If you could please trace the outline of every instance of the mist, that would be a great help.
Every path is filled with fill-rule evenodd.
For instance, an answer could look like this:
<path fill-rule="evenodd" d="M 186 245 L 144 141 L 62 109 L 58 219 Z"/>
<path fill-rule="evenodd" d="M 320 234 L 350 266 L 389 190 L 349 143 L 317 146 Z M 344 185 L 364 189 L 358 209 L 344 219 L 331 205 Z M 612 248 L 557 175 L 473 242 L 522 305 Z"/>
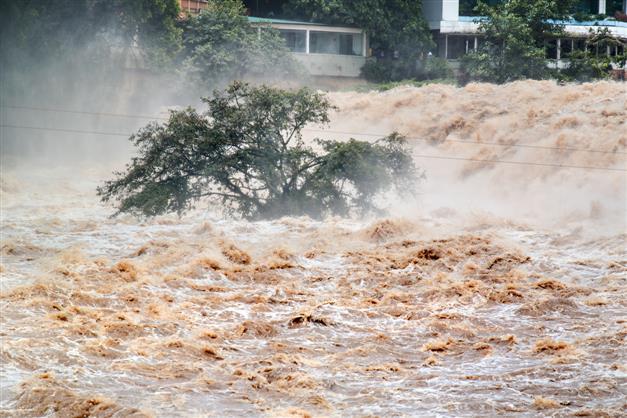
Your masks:
<path fill-rule="evenodd" d="M 521 81 L 500 86 L 485 84 L 470 84 L 462 88 L 445 85 L 433 85 L 420 88 L 402 87 L 383 93 L 331 93 L 330 97 L 339 110 L 333 117 L 329 134 L 335 137 L 344 136 L 331 131 L 352 132 L 359 139 L 372 138 L 370 134 L 397 131 L 406 136 L 414 148 L 416 164 L 426 170 L 427 180 L 422 185 L 416 206 L 395 205 L 396 213 L 409 215 L 416 210 L 433 211 L 445 207 L 458 213 L 481 213 L 544 225 L 582 221 L 608 232 L 624 231 L 627 207 L 626 144 L 627 87 L 621 82 L 602 82 L 583 84 L 559 85 L 551 81 Z M 493 163 L 468 160 L 504 161 Z"/>

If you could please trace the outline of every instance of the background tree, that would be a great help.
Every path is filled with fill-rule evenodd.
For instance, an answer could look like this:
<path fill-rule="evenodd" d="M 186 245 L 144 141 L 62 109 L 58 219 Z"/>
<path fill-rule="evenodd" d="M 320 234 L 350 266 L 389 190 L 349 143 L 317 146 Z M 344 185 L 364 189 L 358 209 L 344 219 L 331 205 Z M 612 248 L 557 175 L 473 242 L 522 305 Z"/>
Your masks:
<path fill-rule="evenodd" d="M 155 112 L 166 102 L 167 89 L 176 83 L 164 82 L 164 74 L 171 73 L 173 61 L 181 45 L 181 30 L 176 26 L 180 11 L 178 0 L 0 0 L 0 105 L 74 110 L 78 109 L 92 112 L 137 114 Z M 70 159 L 78 154 L 96 156 L 119 153 L 115 139 L 103 140 L 90 135 L 63 134 L 49 130 L 36 131 L 25 129 L 3 128 L 0 143 L 3 153 L 43 158 Z M 2 108 L 3 121 L 11 120 L 17 125 L 65 128 L 94 131 L 129 131 L 135 127 L 134 119 L 90 116 L 79 117 L 69 113 L 47 112 L 30 109 L 10 109 Z"/>
<path fill-rule="evenodd" d="M 596 32 L 591 29 L 587 41 L 587 48 L 583 51 L 573 51 L 567 56 L 568 60 L 568 66 L 560 71 L 559 77 L 564 80 L 569 81 L 590 81 L 595 79 L 608 78 L 613 68 L 625 68 L 627 57 L 627 43 L 612 35 L 610 31 L 606 28 L 597 28 Z M 616 48 L 623 51 L 623 54 L 611 55 L 606 55 L 607 48 L 613 51 Z"/>
<path fill-rule="evenodd" d="M 59 102 L 72 95 L 74 90 L 88 85 L 94 96 L 105 95 L 94 88 L 117 78 L 130 59 L 141 61 L 143 67 L 157 71 L 171 63 L 181 46 L 181 31 L 177 26 L 179 11 L 178 0 L 24 0 L 0 2 L 0 73 L 4 98 L 14 98 L 20 103 L 39 102 L 52 98 Z"/>
<path fill-rule="evenodd" d="M 563 35 L 563 25 L 554 21 L 567 18 L 572 11 L 573 0 L 507 0 L 492 7 L 480 1 L 476 9 L 479 15 L 487 17 L 479 22 L 479 31 L 483 36 L 484 41 L 478 50 L 466 55 L 462 61 L 462 69 L 471 79 L 501 83 L 524 78 L 539 79 L 555 77 L 555 72 L 546 66 L 545 40 Z"/>
<path fill-rule="evenodd" d="M 183 59 L 184 65 L 183 74 L 194 82 L 200 81 L 204 86 L 212 88 L 226 84 L 230 80 L 250 78 L 263 80 L 282 79 L 295 76 L 300 69 L 291 56 L 279 32 L 269 27 L 253 26 L 248 22 L 243 5 L 240 0 L 210 0 L 206 9 L 197 16 L 190 17 L 184 24 L 183 45 L 184 43 Z"/>
<path fill-rule="evenodd" d="M 3 65 L 11 65 L 8 59 L 15 60 L 19 63 L 26 61 L 56 59 L 77 59 L 77 52 L 81 52 L 93 42 L 106 37 L 106 43 L 98 44 L 106 49 L 97 52 L 108 55 L 111 47 L 129 47 L 135 45 L 150 55 L 156 65 L 162 65 L 165 59 L 172 57 L 179 50 L 181 31 L 176 26 L 180 10 L 178 0 L 25 0 L 17 2 L 2 2 L 0 15 L 2 20 L 1 30 Z"/>
<path fill-rule="evenodd" d="M 413 0 L 289 0 L 285 7 L 286 16 L 298 19 L 331 24 L 355 26 L 362 28 L 368 33 L 371 47 L 378 58 L 378 63 L 370 63 L 365 70 L 365 76 L 369 78 L 371 74 L 378 78 L 382 75 L 388 75 L 385 80 L 374 80 L 379 81 L 399 80 L 419 76 L 420 67 L 416 62 L 434 46 L 428 26 L 422 12 L 422 2 Z"/>
<path fill-rule="evenodd" d="M 377 197 L 393 188 L 400 193 L 411 193 L 416 170 L 403 138 L 395 134 L 372 143 L 352 139 L 346 142 L 318 140 L 315 148 L 305 144 L 301 136 L 302 129 L 309 123 L 319 124 L 328 122 L 328 112 L 331 106 L 324 96 L 307 90 L 285 91 L 264 86 L 254 88 L 237 81 L 223 92 L 216 92 L 213 97 L 202 99 L 210 107 L 204 114 L 192 109 L 172 112 L 166 124 L 150 124 L 130 138 L 140 151 L 124 172 L 117 173 L 117 178 L 108 182 L 98 190 L 104 201 L 118 200 L 118 212 L 129 212 L 150 216 L 168 212 L 182 213 L 204 198 L 222 203 L 227 210 L 251 219 L 303 214 L 316 217 L 332 214 L 345 215 L 354 211 L 362 213 L 379 209 L 375 202 Z"/>

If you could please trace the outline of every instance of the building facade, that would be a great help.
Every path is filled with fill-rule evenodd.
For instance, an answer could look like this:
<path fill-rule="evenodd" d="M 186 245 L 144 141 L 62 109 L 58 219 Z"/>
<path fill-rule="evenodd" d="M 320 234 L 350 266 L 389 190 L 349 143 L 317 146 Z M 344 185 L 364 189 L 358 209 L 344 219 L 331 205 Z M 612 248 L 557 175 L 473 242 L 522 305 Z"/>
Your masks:
<path fill-rule="evenodd" d="M 248 21 L 262 29 L 266 27 L 271 27 L 279 31 L 293 55 L 308 71 L 311 76 L 336 77 L 360 77 L 361 67 L 365 64 L 368 48 L 368 39 L 366 33 L 358 28 L 334 26 L 304 22 L 276 19 L 249 17 Z"/>
<path fill-rule="evenodd" d="M 470 16 L 460 15 L 460 10 L 467 12 L 471 10 L 476 1 L 462 1 L 460 9 L 460 0 L 423 0 L 424 13 L 437 45 L 437 52 L 440 57 L 454 61 L 471 51 L 477 49 L 480 44 L 479 28 L 480 16 Z M 555 65 L 570 52 L 579 49 L 586 49 L 585 39 L 589 36 L 590 30 L 605 28 L 614 36 L 627 41 L 627 22 L 603 19 L 605 20 L 575 21 L 567 21 L 563 22 L 566 35 L 562 38 L 556 39 L 547 39 L 547 58 L 558 61 Z M 608 10 L 608 3 L 612 0 L 594 0 L 581 2 L 582 11 L 591 14 L 605 14 L 609 11 L 627 14 L 627 0 L 622 0 L 620 4 L 616 2 L 612 3 L 614 10 Z M 624 47 L 616 46 L 603 52 L 609 55 L 614 55 L 624 53 Z M 499 2 L 494 0 L 491 3 Z M 619 4 L 620 9 L 615 5 Z"/>
<path fill-rule="evenodd" d="M 315 23 L 270 18 L 248 17 L 249 22 L 261 30 L 265 27 L 272 27 L 280 32 L 293 55 L 308 71 L 313 77 L 360 77 L 361 70 L 369 54 L 368 36 L 362 29 L 351 27 L 333 26 Z M 437 55 L 450 61 L 454 68 L 457 60 L 466 54 L 478 48 L 482 41 L 479 32 L 480 16 L 472 16 L 472 11 L 478 0 L 422 0 L 423 12 L 437 46 Z M 565 56 L 572 51 L 585 49 L 590 30 L 605 28 L 614 36 L 627 42 L 627 22 L 615 20 L 564 21 L 566 36 L 558 39 L 547 39 L 547 58 L 554 61 L 554 66 L 564 65 L 562 61 Z M 627 0 L 581 0 L 578 9 L 583 15 L 627 14 Z M 207 7 L 207 0 L 179 0 L 182 12 L 188 14 L 195 14 Z M 624 46 L 614 46 L 600 53 L 615 55 L 624 53 Z M 489 4 L 495 4 L 503 0 L 483 0 Z"/>
<path fill-rule="evenodd" d="M 329 25 L 289 20 L 255 17 L 249 16 L 248 21 L 260 30 L 270 27 L 279 31 L 296 60 L 302 64 L 310 75 L 317 77 L 342 77 L 355 78 L 360 77 L 361 69 L 365 63 L 368 52 L 368 38 L 365 32 L 359 28 Z M 182 13 L 195 15 L 207 7 L 207 0 L 179 0 Z"/>

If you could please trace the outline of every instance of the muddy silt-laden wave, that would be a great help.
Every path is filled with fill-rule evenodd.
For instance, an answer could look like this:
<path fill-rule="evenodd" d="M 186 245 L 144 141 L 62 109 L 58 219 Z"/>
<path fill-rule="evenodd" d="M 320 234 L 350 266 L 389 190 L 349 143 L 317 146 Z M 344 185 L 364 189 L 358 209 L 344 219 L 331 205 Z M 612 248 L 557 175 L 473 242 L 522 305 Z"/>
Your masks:
<path fill-rule="evenodd" d="M 422 198 L 436 203 L 403 208 L 386 219 L 314 221 L 300 217 L 253 223 L 221 219 L 203 212 L 144 220 L 127 217 L 109 218 L 112 209 L 100 206 L 92 190 L 106 174 L 90 170 L 80 179 L 54 171 L 7 172 L 1 186 L 3 209 L 0 379 L 2 416 L 202 416 L 206 415 L 315 416 L 486 416 L 496 415 L 621 416 L 624 410 L 625 292 L 627 261 L 625 224 L 612 215 L 624 205 L 619 172 L 601 175 L 556 168 L 534 171 L 488 164 L 474 165 L 470 175 L 464 164 L 437 168 L 423 191 Z M 393 112 L 380 105 L 381 121 L 371 120 L 373 130 L 388 117 L 415 124 L 426 132 L 442 119 L 417 115 L 414 102 L 440 117 L 456 106 L 469 106 L 468 123 L 481 124 L 469 103 L 487 96 L 486 111 L 499 106 L 514 116 L 516 107 L 537 94 L 519 83 L 498 87 L 479 85 L 459 89 L 437 86 L 374 94 L 336 93 L 345 100 L 333 124 L 346 130 L 358 115 L 359 104 L 403 100 Z M 610 127 L 619 122 L 609 110 L 622 110 L 614 82 L 571 87 L 529 82 L 551 102 L 563 94 L 575 95 L 563 104 L 580 117 L 579 132 L 598 124 L 598 147 L 607 146 L 622 135 Z M 463 197 L 494 186 L 494 178 L 516 189 L 526 182 L 524 194 L 548 193 L 560 181 L 571 208 L 559 217 L 539 200 L 517 204 L 538 222 L 520 218 L 507 197 L 492 193 L 489 201 L 466 201 Z M 563 110 L 546 106 L 540 125 L 498 128 L 531 142 Z M 587 163 L 618 168 L 618 156 L 600 153 Z M 434 106 L 426 97 L 440 94 L 449 98 Z M 434 152 L 451 152 L 449 144 L 435 144 Z M 511 150 L 511 157 L 522 157 L 531 150 Z M 558 222 L 545 223 L 541 217 L 547 212 Z M 606 118 L 597 111 L 608 107 Z"/>
<path fill-rule="evenodd" d="M 401 87 L 382 93 L 362 93 L 340 92 L 330 94 L 332 101 L 339 109 L 333 116 L 331 125 L 327 130 L 307 132 L 313 136 L 333 136 L 339 139 L 351 132 L 358 139 L 372 139 L 369 133 L 382 134 L 397 131 L 406 136 L 415 149 L 416 163 L 426 170 L 427 180 L 421 187 L 420 203 L 422 208 L 433 209 L 441 206 L 467 210 L 484 210 L 507 217 L 551 224 L 592 216 L 609 220 L 607 232 L 615 231 L 618 224 L 624 229 L 627 209 L 627 178 L 624 171 L 627 167 L 627 83 L 603 82 L 561 86 L 551 81 L 520 81 L 504 85 L 470 84 L 462 88 L 435 84 L 419 88 Z"/>

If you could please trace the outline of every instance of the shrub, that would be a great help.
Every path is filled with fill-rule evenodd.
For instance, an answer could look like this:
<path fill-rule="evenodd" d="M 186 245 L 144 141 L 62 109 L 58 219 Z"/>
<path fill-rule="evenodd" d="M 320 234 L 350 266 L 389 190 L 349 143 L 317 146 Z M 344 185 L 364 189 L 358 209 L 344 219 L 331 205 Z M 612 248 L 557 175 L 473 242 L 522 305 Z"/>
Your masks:
<path fill-rule="evenodd" d="M 430 57 L 423 61 L 421 70 L 418 74 L 418 79 L 432 80 L 439 79 L 445 79 L 452 78 L 454 74 L 448 63 L 444 58 L 436 57 Z"/>
<path fill-rule="evenodd" d="M 362 76 L 368 81 L 377 83 L 394 82 L 413 79 L 418 80 L 444 79 L 453 77 L 453 73 L 445 59 L 437 57 L 430 57 L 424 60 L 416 60 L 411 62 L 400 60 L 368 60 L 362 68 Z"/>
<path fill-rule="evenodd" d="M 416 72 L 412 65 L 408 65 L 407 61 L 393 60 L 383 60 L 369 59 L 362 68 L 362 76 L 368 81 L 377 83 L 382 82 L 397 81 L 412 78 L 415 76 Z"/>

